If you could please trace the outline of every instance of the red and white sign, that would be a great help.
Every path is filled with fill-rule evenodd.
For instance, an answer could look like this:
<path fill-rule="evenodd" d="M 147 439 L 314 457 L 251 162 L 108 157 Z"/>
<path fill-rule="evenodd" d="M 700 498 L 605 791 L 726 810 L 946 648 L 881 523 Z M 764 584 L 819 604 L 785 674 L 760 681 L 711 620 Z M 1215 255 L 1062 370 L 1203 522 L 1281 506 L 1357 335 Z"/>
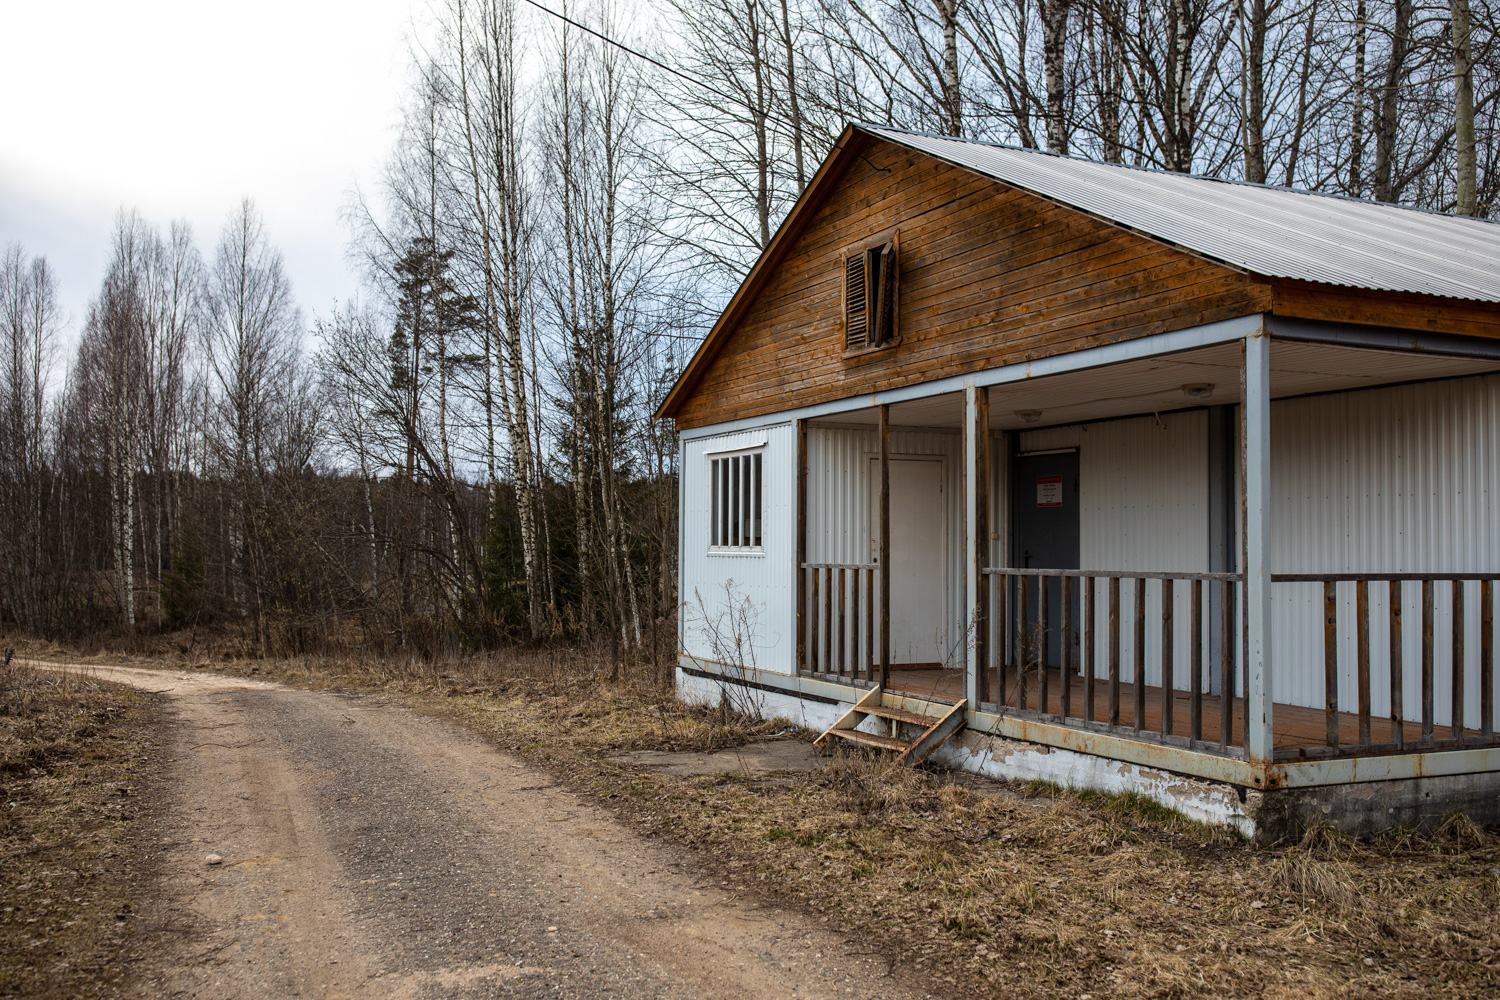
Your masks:
<path fill-rule="evenodd" d="M 1037 507 L 1042 508 L 1059 507 L 1063 506 L 1063 477 L 1059 475 L 1037 476 Z"/>

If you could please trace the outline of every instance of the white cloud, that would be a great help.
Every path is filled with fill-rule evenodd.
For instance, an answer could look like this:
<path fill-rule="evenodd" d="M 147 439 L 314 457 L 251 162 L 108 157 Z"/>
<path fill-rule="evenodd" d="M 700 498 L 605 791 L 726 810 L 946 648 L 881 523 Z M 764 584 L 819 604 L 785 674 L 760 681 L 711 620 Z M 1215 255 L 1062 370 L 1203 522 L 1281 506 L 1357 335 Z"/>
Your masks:
<path fill-rule="evenodd" d="M 367 0 L 361 3 L 268 1 L 245 5 L 160 0 L 132 3 L 22 4 L 6 3 L 0 35 L 0 94 L 6 94 L 5 129 L 0 132 L 0 244 L 20 240 L 31 253 L 45 254 L 58 270 L 65 307 L 77 323 L 101 275 L 115 210 L 133 206 L 158 226 L 183 217 L 192 223 L 200 247 L 209 255 L 223 220 L 246 194 L 254 198 L 265 216 L 269 236 L 283 251 L 299 302 L 308 312 L 322 312 L 355 292 L 358 277 L 344 259 L 346 233 L 337 216 L 355 182 L 374 188 L 393 141 L 409 58 L 407 38 L 426 10 L 420 0 Z"/>

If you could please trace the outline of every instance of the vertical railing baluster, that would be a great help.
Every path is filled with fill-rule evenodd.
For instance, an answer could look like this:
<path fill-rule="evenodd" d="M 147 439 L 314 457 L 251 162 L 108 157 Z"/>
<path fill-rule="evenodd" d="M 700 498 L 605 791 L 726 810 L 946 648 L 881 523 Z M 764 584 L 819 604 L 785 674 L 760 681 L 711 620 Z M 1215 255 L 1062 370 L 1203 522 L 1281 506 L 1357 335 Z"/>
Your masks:
<path fill-rule="evenodd" d="M 1371 696 L 1369 640 L 1368 582 L 1360 579 L 1356 584 L 1357 693 L 1359 707 L 1358 732 L 1359 746 L 1369 747 L 1371 743 Z"/>
<path fill-rule="evenodd" d="M 821 634 L 819 613 L 821 609 L 819 590 L 822 571 L 820 567 L 813 567 L 808 570 L 810 581 L 808 592 L 809 606 L 807 616 L 809 634 L 807 648 L 810 661 L 810 670 L 814 673 L 820 673 L 822 665 L 820 640 Z"/>
<path fill-rule="evenodd" d="M 1084 699 L 1083 718 L 1090 723 L 1095 722 L 1095 700 L 1094 683 L 1096 671 L 1097 657 L 1095 630 L 1095 613 L 1094 604 L 1097 578 L 1085 576 L 1081 578 L 1084 587 L 1082 644 L 1084 672 L 1085 670 L 1083 694 Z"/>
<path fill-rule="evenodd" d="M 1133 634 L 1134 632 L 1134 681 L 1133 728 L 1138 734 L 1144 725 L 1146 676 L 1145 671 L 1145 578 L 1135 578 Z"/>
<path fill-rule="evenodd" d="M 1161 648 L 1160 652 L 1161 696 L 1161 718 L 1159 730 L 1164 736 L 1173 734 L 1175 705 L 1174 688 L 1175 681 L 1174 658 L 1175 647 L 1173 621 L 1175 598 L 1175 582 L 1170 579 L 1160 580 L 1161 606 Z"/>
<path fill-rule="evenodd" d="M 1038 577 L 1038 621 L 1036 632 L 1038 677 L 1037 681 L 1038 695 L 1038 712 L 1045 715 L 1049 710 L 1049 681 L 1048 663 L 1050 579 L 1046 577 Z"/>
<path fill-rule="evenodd" d="M 874 569 L 866 566 L 861 572 L 864 577 L 864 654 L 859 660 L 859 666 L 865 681 L 873 681 L 874 677 Z"/>
<path fill-rule="evenodd" d="M 1389 584 L 1389 661 L 1390 665 L 1391 733 L 1394 744 L 1399 750 L 1404 744 L 1404 677 L 1402 619 L 1403 588 L 1400 581 L 1392 580 Z"/>
<path fill-rule="evenodd" d="M 1203 580 L 1194 579 L 1191 586 L 1191 646 L 1190 667 L 1191 671 L 1190 688 L 1190 720 L 1189 737 L 1195 747 L 1202 742 L 1202 680 L 1203 658 L 1202 642 Z"/>
<path fill-rule="evenodd" d="M 981 706 L 991 702 L 990 672 L 1003 658 L 1004 611 L 1003 600 L 1003 578 L 990 575 L 989 585 L 985 590 L 984 599 L 987 605 L 986 628 L 993 632 L 985 648 L 985 656 L 979 665 L 980 673 L 978 680 L 978 698 Z"/>
<path fill-rule="evenodd" d="M 1026 708 L 1025 684 L 1026 680 L 1026 650 L 1029 646 L 1026 642 L 1026 577 L 1016 576 L 1016 636 L 1012 636 L 1016 644 L 1016 663 L 1010 665 L 1016 667 L 1016 695 L 1013 699 L 1017 708 Z"/>
<path fill-rule="evenodd" d="M 1233 744 L 1233 713 L 1235 685 L 1234 681 L 1235 637 L 1233 626 L 1235 593 L 1233 580 L 1221 581 L 1220 632 L 1221 636 L 1220 655 L 1220 749 L 1226 749 Z"/>
<path fill-rule="evenodd" d="M 827 655 L 827 671 L 836 677 L 839 673 L 837 592 L 837 568 L 831 565 L 826 571 L 825 584 L 825 610 L 827 617 L 825 624 Z"/>
<path fill-rule="evenodd" d="M 1120 578 L 1111 576 L 1109 580 L 1109 648 L 1108 679 L 1108 724 L 1112 727 L 1119 726 L 1120 719 Z"/>
<path fill-rule="evenodd" d="M 838 649 L 837 657 L 838 673 L 842 676 L 847 675 L 849 671 L 849 664 L 847 658 L 847 631 L 846 627 L 847 613 L 847 572 L 844 566 L 840 566 L 837 571 L 838 588 L 837 605 L 837 629 L 836 633 Z"/>
<path fill-rule="evenodd" d="M 1332 580 L 1324 582 L 1324 637 L 1325 739 L 1327 746 L 1337 749 L 1339 742 L 1338 690 L 1337 621 L 1336 584 Z"/>
<path fill-rule="evenodd" d="M 1480 583 L 1480 665 L 1481 739 L 1487 743 L 1492 742 L 1494 737 L 1494 696 L 1493 597 L 1492 581 L 1487 579 Z"/>
<path fill-rule="evenodd" d="M 1251 717 L 1253 709 L 1252 700 L 1249 696 L 1251 688 L 1250 675 L 1251 659 L 1247 650 L 1242 662 L 1241 677 L 1241 690 L 1245 692 L 1245 696 L 1241 700 L 1241 722 L 1247 753 L 1249 748 L 1249 735 L 1252 730 L 1252 721 Z"/>
<path fill-rule="evenodd" d="M 862 613 L 863 579 L 865 570 L 857 565 L 852 571 L 852 590 L 851 605 L 852 617 L 850 642 L 852 654 L 850 674 L 855 678 L 859 678 L 863 671 L 862 625 L 864 617 Z"/>
<path fill-rule="evenodd" d="M 1452 655 L 1451 660 L 1452 686 L 1452 716 L 1451 720 L 1452 738 L 1462 743 L 1464 738 L 1465 666 L 1465 598 L 1463 580 L 1452 580 Z"/>
<path fill-rule="evenodd" d="M 1434 701 L 1434 601 L 1433 580 L 1424 578 L 1421 585 L 1422 601 L 1422 738 L 1423 743 L 1430 746 L 1433 740 L 1435 722 Z"/>
<path fill-rule="evenodd" d="M 1064 574 L 1061 585 L 1060 638 L 1060 717 L 1065 720 L 1071 715 L 1072 659 L 1072 634 L 1073 620 L 1072 611 L 1073 577 Z"/>

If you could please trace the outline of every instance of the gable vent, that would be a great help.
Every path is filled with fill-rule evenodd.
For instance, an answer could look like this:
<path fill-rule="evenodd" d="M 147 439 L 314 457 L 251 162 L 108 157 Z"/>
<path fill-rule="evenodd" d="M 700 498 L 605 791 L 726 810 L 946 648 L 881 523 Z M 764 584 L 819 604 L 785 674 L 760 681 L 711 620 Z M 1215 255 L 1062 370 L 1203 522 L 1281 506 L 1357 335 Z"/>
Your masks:
<path fill-rule="evenodd" d="M 846 315 L 845 348 L 850 349 L 865 346 L 868 327 L 868 305 L 866 255 L 861 252 L 846 257 L 845 293 Z"/>

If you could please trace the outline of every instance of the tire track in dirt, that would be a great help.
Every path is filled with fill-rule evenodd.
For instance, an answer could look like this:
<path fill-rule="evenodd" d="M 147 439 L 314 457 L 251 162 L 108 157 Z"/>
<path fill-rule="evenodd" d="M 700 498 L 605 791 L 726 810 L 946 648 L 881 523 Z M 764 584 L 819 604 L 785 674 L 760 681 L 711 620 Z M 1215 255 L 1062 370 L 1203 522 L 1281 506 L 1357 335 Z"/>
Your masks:
<path fill-rule="evenodd" d="M 644 839 L 605 811 L 554 785 L 548 774 L 498 752 L 471 733 L 373 697 L 302 691 L 219 675 L 104 667 L 75 667 L 98 677 L 168 694 L 178 721 L 160 843 L 163 893 L 142 922 L 159 936 L 158 958 L 136 975 L 141 995 L 206 998 L 256 997 L 381 998 L 496 997 L 745 998 L 914 998 L 933 994 L 898 982 L 863 942 L 844 939 L 805 914 L 769 907 L 710 883 L 685 852 Z"/>

